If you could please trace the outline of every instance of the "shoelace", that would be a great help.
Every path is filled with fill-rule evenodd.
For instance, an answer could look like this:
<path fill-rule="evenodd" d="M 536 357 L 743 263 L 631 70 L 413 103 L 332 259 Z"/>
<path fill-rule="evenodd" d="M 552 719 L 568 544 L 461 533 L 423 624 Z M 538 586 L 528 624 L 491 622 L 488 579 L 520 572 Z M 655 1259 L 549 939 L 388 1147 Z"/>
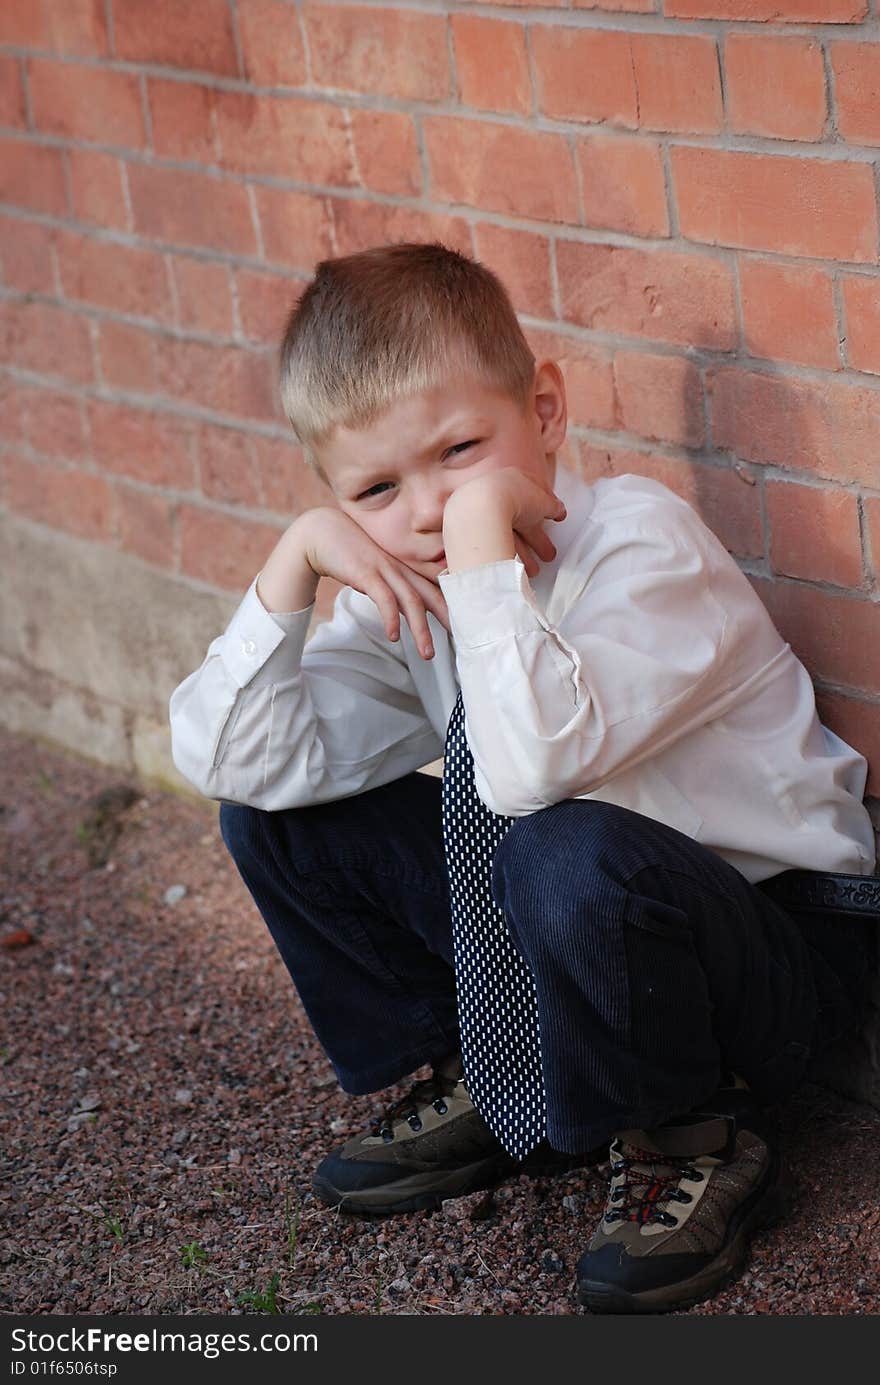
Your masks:
<path fill-rule="evenodd" d="M 706 1175 L 688 1160 L 677 1160 L 667 1155 L 659 1156 L 652 1152 L 632 1147 L 628 1155 L 613 1154 L 611 1165 L 612 1175 L 624 1174 L 624 1182 L 612 1189 L 604 1219 L 608 1224 L 618 1221 L 632 1221 L 643 1225 L 656 1223 L 667 1226 L 677 1226 L 677 1219 L 661 1205 L 673 1201 L 685 1204 L 693 1201 L 692 1195 L 678 1186 L 684 1179 L 701 1183 Z M 637 1178 L 632 1176 L 637 1169 Z"/>
<path fill-rule="evenodd" d="M 450 1081 L 435 1073 L 430 1077 L 416 1082 L 405 1096 L 392 1103 L 383 1114 L 371 1123 L 371 1135 L 380 1136 L 387 1144 L 395 1139 L 393 1125 L 402 1120 L 406 1120 L 412 1130 L 418 1132 L 422 1127 L 422 1122 L 417 1110 L 431 1104 L 440 1116 L 448 1111 L 446 1097 L 449 1093 Z"/>

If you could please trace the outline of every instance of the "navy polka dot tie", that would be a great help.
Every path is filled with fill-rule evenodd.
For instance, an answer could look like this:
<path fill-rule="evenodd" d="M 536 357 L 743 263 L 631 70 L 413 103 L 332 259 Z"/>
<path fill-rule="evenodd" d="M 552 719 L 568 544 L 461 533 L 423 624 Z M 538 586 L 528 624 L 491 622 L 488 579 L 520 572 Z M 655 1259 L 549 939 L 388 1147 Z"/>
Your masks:
<path fill-rule="evenodd" d="M 473 1103 L 507 1151 L 520 1160 L 545 1137 L 545 1113 L 536 994 L 532 973 L 510 938 L 505 916 L 494 900 L 491 890 L 492 861 L 499 844 L 516 819 L 493 813 L 476 794 L 473 758 L 465 736 L 465 709 L 460 691 L 447 730 L 442 787 L 443 836 L 450 886 L 455 969 L 464 1076 Z"/>

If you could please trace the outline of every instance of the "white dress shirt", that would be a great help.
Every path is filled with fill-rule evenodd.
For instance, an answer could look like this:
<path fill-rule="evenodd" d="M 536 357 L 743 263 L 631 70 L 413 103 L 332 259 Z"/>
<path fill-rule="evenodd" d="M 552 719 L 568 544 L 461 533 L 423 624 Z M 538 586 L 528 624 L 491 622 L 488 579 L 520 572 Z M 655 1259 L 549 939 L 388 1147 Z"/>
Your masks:
<path fill-rule="evenodd" d="M 745 575 L 688 504 L 657 482 L 631 475 L 586 482 L 559 466 L 554 489 L 567 506 L 567 519 L 551 528 L 558 555 L 530 581 L 518 557 L 438 577 L 450 614 L 452 636 L 429 614 L 435 659 L 423 661 L 404 620 L 399 643 L 390 642 L 373 601 L 347 587 L 338 594 L 333 613 L 304 648 L 312 610 L 270 615 L 251 585 L 225 632 L 210 645 L 204 663 L 175 689 L 170 702 L 173 757 L 180 770 L 205 796 L 275 810 L 345 798 L 396 779 L 442 756 L 447 723 L 461 686 L 479 796 L 497 813 L 522 816 L 569 797 L 612 802 L 670 825 L 714 850 L 754 882 L 791 867 L 868 875 L 876 864 L 872 825 L 862 801 L 867 772 L 866 760 L 818 721 L 810 676 L 781 637 Z"/>

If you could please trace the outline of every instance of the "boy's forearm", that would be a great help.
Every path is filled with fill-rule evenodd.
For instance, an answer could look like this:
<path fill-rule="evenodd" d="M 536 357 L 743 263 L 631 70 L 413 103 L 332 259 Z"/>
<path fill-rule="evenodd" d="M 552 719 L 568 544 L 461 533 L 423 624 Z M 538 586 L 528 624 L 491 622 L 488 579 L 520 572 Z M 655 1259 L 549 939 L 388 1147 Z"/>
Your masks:
<path fill-rule="evenodd" d="M 314 603 L 320 579 L 308 564 L 305 554 L 304 530 L 298 519 L 284 533 L 263 567 L 257 582 L 257 594 L 265 608 L 270 612 L 282 613 L 300 611 Z"/>

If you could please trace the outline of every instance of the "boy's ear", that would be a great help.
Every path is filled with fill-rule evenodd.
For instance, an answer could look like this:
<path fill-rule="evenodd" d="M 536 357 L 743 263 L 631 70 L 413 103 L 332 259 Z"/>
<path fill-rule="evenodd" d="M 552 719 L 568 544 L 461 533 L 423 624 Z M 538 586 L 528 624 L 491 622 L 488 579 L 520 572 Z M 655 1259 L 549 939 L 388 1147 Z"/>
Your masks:
<path fill-rule="evenodd" d="M 554 453 L 560 449 L 565 439 L 567 424 L 567 409 L 564 379 L 559 364 L 549 358 L 536 363 L 534 386 L 534 406 L 540 425 L 543 446 L 546 453 Z"/>

